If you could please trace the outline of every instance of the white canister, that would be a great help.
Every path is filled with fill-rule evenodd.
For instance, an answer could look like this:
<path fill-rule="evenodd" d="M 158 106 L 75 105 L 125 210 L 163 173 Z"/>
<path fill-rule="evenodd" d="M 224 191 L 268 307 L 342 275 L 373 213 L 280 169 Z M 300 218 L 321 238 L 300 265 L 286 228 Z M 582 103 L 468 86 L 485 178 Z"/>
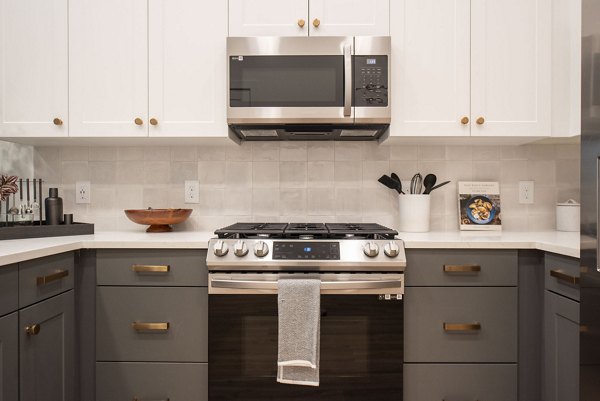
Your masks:
<path fill-rule="evenodd" d="M 408 194 L 404 195 L 399 195 L 399 231 L 404 232 L 428 232 L 430 229 L 430 195 L 416 194 Z"/>
<path fill-rule="evenodd" d="M 578 232 L 580 231 L 580 204 L 573 200 L 574 199 L 570 199 L 564 203 L 558 203 L 556 207 L 556 225 L 557 231 Z"/>

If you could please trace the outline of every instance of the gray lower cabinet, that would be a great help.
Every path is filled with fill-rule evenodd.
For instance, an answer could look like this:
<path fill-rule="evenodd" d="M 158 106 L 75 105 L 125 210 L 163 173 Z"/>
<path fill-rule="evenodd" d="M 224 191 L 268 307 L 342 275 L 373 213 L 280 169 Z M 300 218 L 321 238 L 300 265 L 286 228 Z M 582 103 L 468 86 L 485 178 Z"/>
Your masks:
<path fill-rule="evenodd" d="M 130 363 L 98 362 L 96 366 L 97 374 L 96 401 L 114 401 L 118 400 L 129 401 L 135 400 L 140 401 L 208 401 L 208 365 L 203 363 Z"/>
<path fill-rule="evenodd" d="M 19 341 L 20 369 L 20 401 L 74 401 L 74 331 L 74 294 L 72 290 L 20 310 L 18 332 L 20 337 Z"/>
<path fill-rule="evenodd" d="M 545 340 L 544 365 L 545 369 L 544 376 L 544 401 L 579 401 L 579 338 L 580 334 L 579 303 L 563 296 L 549 291 L 545 291 Z"/>
<path fill-rule="evenodd" d="M 404 364 L 404 400 L 410 401 L 517 401 L 517 364 Z"/>
<path fill-rule="evenodd" d="M 18 359 L 18 313 L 14 313 L 0 318 L 0 401 L 18 401 L 19 386 L 18 377 L 18 368 L 19 364 Z"/>
<path fill-rule="evenodd" d="M 16 311 L 19 307 L 18 303 L 19 273 L 17 264 L 6 266 L 0 266 L 0 316 Z"/>

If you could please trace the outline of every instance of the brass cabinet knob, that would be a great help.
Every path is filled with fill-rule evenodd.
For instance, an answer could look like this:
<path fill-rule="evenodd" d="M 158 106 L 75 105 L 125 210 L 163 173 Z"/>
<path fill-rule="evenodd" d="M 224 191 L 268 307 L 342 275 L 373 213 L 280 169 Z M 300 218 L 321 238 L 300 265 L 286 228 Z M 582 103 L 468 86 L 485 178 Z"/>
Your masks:
<path fill-rule="evenodd" d="M 479 117 L 478 119 L 477 117 L 476 123 L 479 125 L 483 125 L 485 123 L 485 119 L 483 117 Z"/>
<path fill-rule="evenodd" d="M 305 20 L 303 19 L 299 19 L 297 22 L 298 26 L 301 28 L 303 28 L 305 25 Z"/>
<path fill-rule="evenodd" d="M 470 120 L 469 119 L 467 116 L 463 116 L 465 117 L 462 117 L 461 122 L 461 124 L 466 125 L 468 124 Z"/>
<path fill-rule="evenodd" d="M 313 26 L 316 28 L 318 28 L 320 25 L 321 21 L 317 18 L 315 18 L 313 22 Z"/>
<path fill-rule="evenodd" d="M 158 120 L 155 118 L 151 118 L 149 121 L 151 125 L 155 126 L 158 125 Z"/>
<path fill-rule="evenodd" d="M 55 126 L 56 125 L 59 126 L 63 125 L 63 121 L 59 118 L 54 118 L 53 122 Z"/>
<path fill-rule="evenodd" d="M 136 125 L 143 125 L 143 120 L 140 118 L 135 118 L 134 122 L 135 122 Z"/>
<path fill-rule="evenodd" d="M 26 334 L 31 336 L 39 334 L 41 327 L 39 324 L 32 324 L 34 325 L 26 326 L 25 329 Z"/>

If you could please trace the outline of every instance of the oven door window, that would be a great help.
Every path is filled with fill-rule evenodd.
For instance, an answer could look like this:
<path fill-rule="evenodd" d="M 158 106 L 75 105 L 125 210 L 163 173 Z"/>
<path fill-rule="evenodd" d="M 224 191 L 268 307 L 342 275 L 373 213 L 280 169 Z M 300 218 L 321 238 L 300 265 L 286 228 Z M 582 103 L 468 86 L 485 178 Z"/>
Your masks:
<path fill-rule="evenodd" d="M 230 56 L 230 107 L 343 107 L 344 97 L 344 57 L 340 56 Z"/>
<path fill-rule="evenodd" d="M 278 335 L 277 300 L 276 295 L 211 295 L 209 301 L 209 401 L 237 400 L 242 401 L 276 400 L 359 401 L 374 399 L 387 399 L 402 400 L 403 328 L 403 301 L 379 301 L 377 296 L 371 295 L 341 296 L 323 295 L 321 302 L 321 321 L 320 386 L 316 387 L 281 384 L 276 382 L 277 345 Z"/>

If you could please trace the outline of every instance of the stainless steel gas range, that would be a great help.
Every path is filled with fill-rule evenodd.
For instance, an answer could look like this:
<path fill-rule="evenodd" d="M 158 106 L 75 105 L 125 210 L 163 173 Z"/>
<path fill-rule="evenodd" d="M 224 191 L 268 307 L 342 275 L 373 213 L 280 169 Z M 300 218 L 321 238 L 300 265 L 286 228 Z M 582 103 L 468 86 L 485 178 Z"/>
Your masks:
<path fill-rule="evenodd" d="M 376 224 L 239 223 L 216 231 L 217 238 L 210 240 L 207 261 L 209 276 L 209 401 L 232 400 L 298 399 L 354 401 L 387 397 L 400 400 L 402 396 L 404 270 L 406 259 L 403 242 L 395 236 L 398 232 Z M 319 387 L 290 386 L 276 382 L 277 341 L 278 337 L 277 286 L 279 278 L 317 278 L 321 280 L 321 382 Z"/>

